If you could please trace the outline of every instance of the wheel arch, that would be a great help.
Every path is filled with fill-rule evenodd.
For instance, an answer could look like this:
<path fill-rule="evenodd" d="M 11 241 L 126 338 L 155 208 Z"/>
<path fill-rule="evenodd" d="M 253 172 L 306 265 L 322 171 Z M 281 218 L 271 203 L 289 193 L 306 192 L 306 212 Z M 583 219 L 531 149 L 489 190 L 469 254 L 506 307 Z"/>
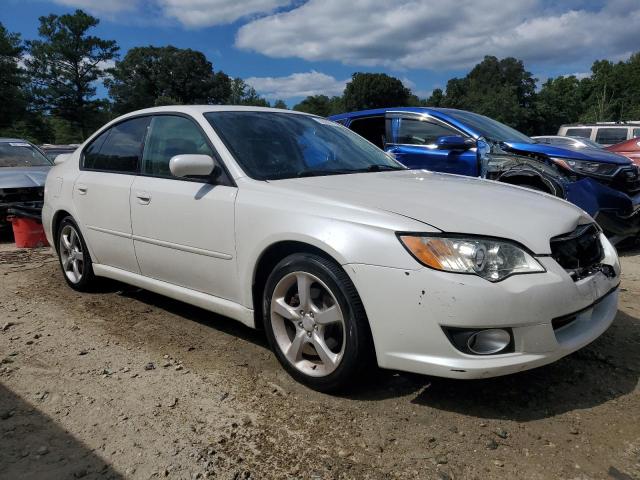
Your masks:
<path fill-rule="evenodd" d="M 511 172 L 507 171 L 498 178 L 499 182 L 525 187 L 529 186 L 537 188 L 545 192 L 564 199 L 564 190 L 558 182 L 534 170 L 518 170 L 517 172 Z"/>
<path fill-rule="evenodd" d="M 282 240 L 271 244 L 264 249 L 258 257 L 253 270 L 251 289 L 251 295 L 254 311 L 254 320 L 256 328 L 262 329 L 262 295 L 268 276 L 272 272 L 274 267 L 283 259 L 292 254 L 299 253 L 312 253 L 334 262 L 340 265 L 340 262 L 332 255 L 321 248 L 310 243 L 298 240 Z"/>
<path fill-rule="evenodd" d="M 60 209 L 55 212 L 52 218 L 52 228 L 51 230 L 54 242 L 54 247 L 57 253 L 58 251 L 58 233 L 62 220 L 68 216 L 69 217 L 74 218 L 71 213 L 64 209 Z"/>

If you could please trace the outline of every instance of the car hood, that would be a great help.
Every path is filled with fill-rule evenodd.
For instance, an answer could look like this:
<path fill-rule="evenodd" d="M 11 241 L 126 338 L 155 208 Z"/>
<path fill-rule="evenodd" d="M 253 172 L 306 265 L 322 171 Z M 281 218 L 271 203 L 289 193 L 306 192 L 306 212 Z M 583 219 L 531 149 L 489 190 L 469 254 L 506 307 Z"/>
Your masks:
<path fill-rule="evenodd" d="M 286 189 L 285 193 L 293 198 L 296 194 L 315 195 L 321 203 L 327 198 L 346 204 L 389 212 L 410 218 L 429 225 L 445 232 L 492 236 L 514 240 L 526 246 L 534 252 L 540 254 L 550 254 L 549 238 L 572 231 L 580 224 L 593 221 L 587 214 L 574 205 L 546 194 L 496 182 L 457 175 L 443 174 L 420 170 L 402 170 L 404 171 L 324 176 L 282 180 L 272 182 Z"/>
<path fill-rule="evenodd" d="M 47 174 L 50 168 L 49 166 L 43 166 L 41 167 L 0 167 L 0 188 L 16 188 L 39 187 L 44 186 Z"/>
<path fill-rule="evenodd" d="M 623 165 L 631 164 L 629 159 L 625 157 L 603 149 L 590 149 L 584 148 L 578 149 L 574 149 L 543 144 L 530 143 L 506 142 L 502 144 L 507 146 L 509 150 L 528 153 L 534 153 L 546 155 L 550 157 L 565 158 L 570 159 L 608 163 Z"/>

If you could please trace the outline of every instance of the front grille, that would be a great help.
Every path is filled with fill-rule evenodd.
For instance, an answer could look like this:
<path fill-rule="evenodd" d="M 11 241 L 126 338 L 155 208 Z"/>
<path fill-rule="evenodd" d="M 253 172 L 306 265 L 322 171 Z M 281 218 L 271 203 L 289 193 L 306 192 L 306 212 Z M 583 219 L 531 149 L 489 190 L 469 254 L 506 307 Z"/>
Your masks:
<path fill-rule="evenodd" d="M 554 237 L 550 240 L 552 256 L 572 277 L 576 281 L 592 274 L 596 269 L 600 269 L 600 263 L 605 255 L 599 238 L 600 232 L 598 228 L 595 224 L 580 225 L 577 229 L 570 233 Z"/>
<path fill-rule="evenodd" d="M 634 165 L 630 165 L 625 167 L 620 168 L 614 177 L 611 182 L 611 187 L 629 194 L 634 194 L 640 191 L 640 167 Z"/>

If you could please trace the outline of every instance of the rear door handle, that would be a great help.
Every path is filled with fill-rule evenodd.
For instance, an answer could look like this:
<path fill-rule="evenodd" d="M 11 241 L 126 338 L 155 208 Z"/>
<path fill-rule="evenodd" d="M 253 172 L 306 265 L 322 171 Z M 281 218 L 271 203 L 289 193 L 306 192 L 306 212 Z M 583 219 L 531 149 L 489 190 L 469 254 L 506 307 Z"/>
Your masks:
<path fill-rule="evenodd" d="M 146 205 L 150 203 L 151 199 L 151 195 L 147 192 L 142 191 L 138 191 L 137 193 L 136 191 L 136 199 L 137 197 L 139 203 L 143 205 Z"/>
<path fill-rule="evenodd" d="M 88 189 L 86 185 L 82 184 L 78 184 L 77 187 L 78 192 L 80 195 L 84 195 L 87 193 Z"/>

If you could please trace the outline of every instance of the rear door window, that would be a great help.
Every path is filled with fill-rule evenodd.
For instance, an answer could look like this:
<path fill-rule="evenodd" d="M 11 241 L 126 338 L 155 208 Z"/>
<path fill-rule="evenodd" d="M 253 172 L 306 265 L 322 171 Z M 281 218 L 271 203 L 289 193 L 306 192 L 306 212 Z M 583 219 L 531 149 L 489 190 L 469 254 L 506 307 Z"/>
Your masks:
<path fill-rule="evenodd" d="M 353 120 L 349 126 L 349 128 L 380 148 L 384 148 L 386 142 L 385 133 L 385 116 L 379 116 L 377 117 L 370 117 Z"/>
<path fill-rule="evenodd" d="M 627 139 L 627 128 L 612 128 L 604 127 L 602 128 L 598 128 L 595 141 L 600 144 L 609 145 L 619 143 Z"/>
<path fill-rule="evenodd" d="M 145 136 L 151 117 L 139 117 L 119 123 L 100 135 L 85 149 L 83 157 L 83 169 L 133 174 L 137 173 L 139 160 L 141 156 Z"/>
<path fill-rule="evenodd" d="M 591 138 L 592 129 L 590 128 L 569 128 L 566 132 L 566 136 L 572 136 L 586 138 Z"/>
<path fill-rule="evenodd" d="M 634 128 L 632 134 L 632 138 L 636 138 L 640 137 L 640 128 Z"/>

